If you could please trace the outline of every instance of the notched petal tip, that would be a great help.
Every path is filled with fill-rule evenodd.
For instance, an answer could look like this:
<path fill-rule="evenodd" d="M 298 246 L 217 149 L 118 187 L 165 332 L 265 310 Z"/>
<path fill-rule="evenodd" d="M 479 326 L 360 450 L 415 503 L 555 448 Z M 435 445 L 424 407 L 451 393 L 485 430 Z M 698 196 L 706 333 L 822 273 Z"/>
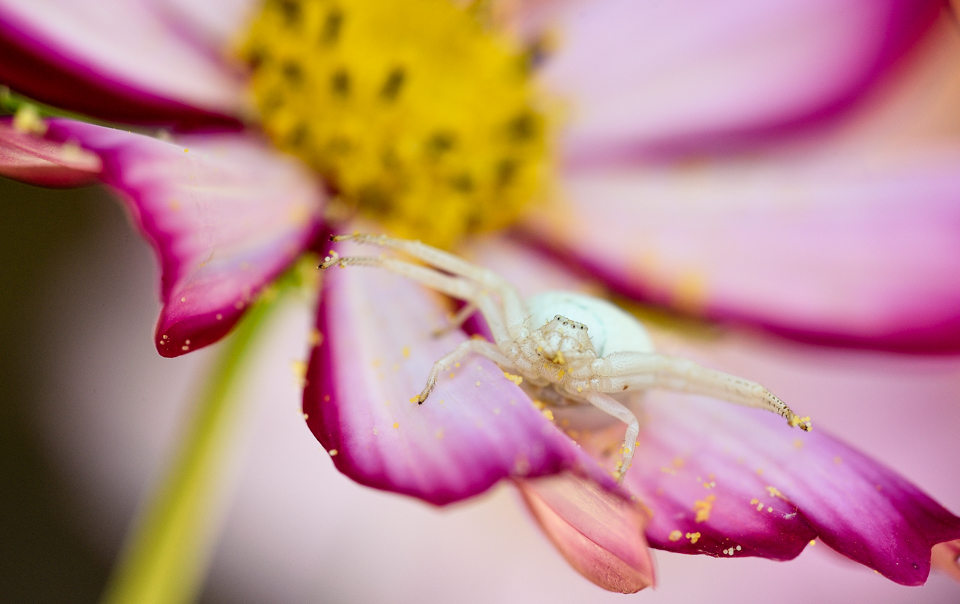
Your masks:
<path fill-rule="evenodd" d="M 128 132 L 62 119 L 48 120 L 49 135 L 53 140 L 76 141 L 103 161 L 102 181 L 114 189 L 129 211 L 132 219 L 156 252 L 162 271 L 160 294 L 163 306 L 157 327 L 155 344 L 162 357 L 176 357 L 214 342 L 225 335 L 266 285 L 282 273 L 312 242 L 319 231 L 319 215 L 325 196 L 313 177 L 295 161 L 278 154 L 250 136 L 228 133 L 187 136 L 168 141 Z"/>
<path fill-rule="evenodd" d="M 643 534 L 648 514 L 639 504 L 623 500 L 587 481 L 569 474 L 563 474 L 558 476 L 533 480 L 519 480 L 515 481 L 529 509 L 549 539 L 572 567 L 593 583 L 609 591 L 621 593 L 635 593 L 655 584 L 655 569 L 653 560 Z"/>

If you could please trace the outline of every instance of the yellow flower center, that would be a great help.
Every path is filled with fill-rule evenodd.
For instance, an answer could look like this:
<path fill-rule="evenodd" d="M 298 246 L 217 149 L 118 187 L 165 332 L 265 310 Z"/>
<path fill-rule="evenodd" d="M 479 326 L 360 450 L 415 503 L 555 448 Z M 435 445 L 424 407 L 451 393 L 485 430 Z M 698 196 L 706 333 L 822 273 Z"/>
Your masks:
<path fill-rule="evenodd" d="M 375 218 L 398 235 L 448 247 L 466 233 L 499 228 L 511 222 L 543 186 L 548 165 L 546 123 L 530 78 L 528 56 L 510 40 L 485 27 L 471 12 L 458 7 L 449 0 L 269 0 L 249 31 L 242 53 L 253 67 L 253 89 L 266 131 L 278 147 L 303 159 L 328 181 L 340 200 Z"/>

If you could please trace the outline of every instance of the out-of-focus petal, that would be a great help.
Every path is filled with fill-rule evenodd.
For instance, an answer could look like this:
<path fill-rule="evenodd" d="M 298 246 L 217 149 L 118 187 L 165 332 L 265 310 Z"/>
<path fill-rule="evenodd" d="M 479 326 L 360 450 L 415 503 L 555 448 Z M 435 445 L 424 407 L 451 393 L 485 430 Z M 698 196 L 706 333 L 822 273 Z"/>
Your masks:
<path fill-rule="evenodd" d="M 236 125 L 235 116 L 242 112 L 244 94 L 243 77 L 229 67 L 225 58 L 195 39 L 189 23 L 157 4 L 145 1 L 32 0 L 28 2 L 0 1 L 0 82 L 21 93 L 46 103 L 105 119 L 135 123 L 169 124 L 184 127 L 203 125 Z"/>
<path fill-rule="evenodd" d="M 933 547 L 931 565 L 936 569 L 947 574 L 956 581 L 960 582 L 960 539 L 949 542 L 939 543 Z"/>
<path fill-rule="evenodd" d="M 102 163 L 97 155 L 73 145 L 54 142 L 16 129 L 9 120 L 0 121 L 0 175 L 35 185 L 47 187 L 74 187 L 96 182 L 102 169 Z"/>
<path fill-rule="evenodd" d="M 226 334 L 264 285 L 274 279 L 310 244 L 319 226 L 319 212 L 324 196 L 318 182 L 297 162 L 280 155 L 253 138 L 239 134 L 183 136 L 169 142 L 127 132 L 66 120 L 49 121 L 49 136 L 61 141 L 74 141 L 99 155 L 104 165 L 101 180 L 115 189 L 130 211 L 132 218 L 156 251 L 162 268 L 161 299 L 164 305 L 157 325 L 156 344 L 162 356 L 173 357 L 212 343 Z"/>
<path fill-rule="evenodd" d="M 904 585 L 921 585 L 929 574 L 932 545 L 960 537 L 960 520 L 901 477 L 819 430 L 807 434 L 788 427 L 783 419 L 762 411 L 739 408 L 718 401 L 656 392 L 647 394 L 644 423 L 633 464 L 625 483 L 653 511 L 646 533 L 652 546 L 673 551 L 726 557 L 759 556 L 780 559 L 795 557 L 814 536 L 837 551 Z"/>
<path fill-rule="evenodd" d="M 571 469 L 613 489 L 613 479 L 535 408 L 528 396 L 491 361 L 471 355 L 442 375 L 435 390 L 421 406 L 408 400 L 422 390 L 433 364 L 467 338 L 459 329 L 436 339 L 430 331 L 445 324 L 444 311 L 436 297 L 411 281 L 379 269 L 354 268 L 326 270 L 318 320 L 319 343 L 312 353 L 304 395 L 304 411 L 309 427 L 332 456 L 339 470 L 362 484 L 416 497 L 441 506 L 482 492 L 502 478 L 543 476 Z M 359 248 L 341 244 L 340 253 L 363 252 Z"/>
<path fill-rule="evenodd" d="M 645 2 L 630 0 L 594 0 L 577 2 L 531 3 L 545 5 L 549 14 L 560 33 L 557 51 L 544 65 L 541 75 L 544 83 L 570 101 L 571 120 L 566 151 L 577 157 L 592 157 L 599 151 L 647 152 L 665 147 L 673 151 L 710 148 L 743 142 L 829 116 L 850 103 L 917 39 L 938 14 L 943 4 L 940 0 L 787 0 L 773 3 L 764 0 Z"/>
<path fill-rule="evenodd" d="M 547 244 L 589 266 L 621 292 L 713 318 L 742 320 L 763 325 L 802 339 L 886 349 L 928 351 L 960 349 L 960 146 L 927 147 L 877 153 L 836 149 L 831 154 L 796 154 L 757 160 L 732 160 L 685 166 L 578 171 L 566 175 L 566 209 L 543 211 L 527 224 Z"/>
<path fill-rule="evenodd" d="M 262 3 L 258 0 L 205 0 L 201 3 L 190 0 L 157 0 L 157 9 L 181 26 L 195 32 L 195 38 L 214 50 L 222 52 L 235 42 L 239 33 Z"/>
<path fill-rule="evenodd" d="M 543 530 L 568 562 L 586 578 L 607 590 L 622 593 L 634 593 L 655 584 L 655 571 L 653 561 L 643 535 L 646 516 L 640 504 L 628 502 L 602 490 L 592 483 L 568 474 L 556 477 L 515 481 L 526 503 Z"/>

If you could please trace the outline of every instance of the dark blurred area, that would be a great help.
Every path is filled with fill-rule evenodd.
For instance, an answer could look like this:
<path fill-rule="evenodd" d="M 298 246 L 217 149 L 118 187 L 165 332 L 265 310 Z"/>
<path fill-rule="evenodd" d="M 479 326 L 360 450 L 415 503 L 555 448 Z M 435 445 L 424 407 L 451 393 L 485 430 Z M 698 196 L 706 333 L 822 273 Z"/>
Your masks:
<path fill-rule="evenodd" d="M 39 328 L 41 319 L 36 310 L 44 304 L 45 276 L 61 258 L 81 250 L 95 233 L 94 225 L 122 212 L 100 188 L 60 191 L 40 189 L 0 178 L 0 384 L 0 538 L 0 602 L 96 602 L 105 582 L 110 562 L 102 558 L 82 536 L 81 519 L 72 512 L 71 501 L 64 493 L 52 462 L 45 455 L 34 410 L 38 397 L 39 385 L 49 377 L 43 359 L 44 346 L 39 337 L 53 332 Z"/>

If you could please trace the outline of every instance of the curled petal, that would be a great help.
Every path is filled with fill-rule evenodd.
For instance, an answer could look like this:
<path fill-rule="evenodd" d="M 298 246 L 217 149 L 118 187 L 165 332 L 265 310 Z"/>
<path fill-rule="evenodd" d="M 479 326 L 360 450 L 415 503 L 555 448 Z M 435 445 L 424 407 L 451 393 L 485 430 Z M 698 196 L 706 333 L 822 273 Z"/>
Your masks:
<path fill-rule="evenodd" d="M 23 132 L 14 127 L 10 121 L 0 121 L 0 175 L 31 184 L 47 187 L 74 187 L 96 182 L 102 169 L 102 163 L 96 154 L 83 150 L 75 144 L 67 144 L 50 141 L 42 137 Z"/>
<path fill-rule="evenodd" d="M 585 577 L 604 589 L 621 593 L 634 593 L 655 584 L 655 570 L 652 558 L 643 535 L 646 515 L 639 504 L 626 501 L 599 488 L 593 483 L 568 474 L 535 480 L 517 480 L 516 483 L 526 503 L 543 530 L 568 562 Z"/>
<path fill-rule="evenodd" d="M 931 549 L 935 544 L 960 537 L 960 520 L 900 476 L 819 430 L 807 434 L 789 428 L 782 419 L 761 411 L 738 408 L 713 400 L 658 393 L 647 393 L 645 422 L 633 466 L 625 479 L 629 488 L 653 510 L 646 536 L 653 547 L 687 553 L 702 553 L 719 557 L 760 556 L 779 559 L 795 557 L 815 536 L 837 551 L 873 569 L 901 585 L 924 584 L 930 569 Z"/>
<path fill-rule="evenodd" d="M 329 453 L 339 470 L 364 485 L 410 495 L 440 506 L 481 493 L 502 478 L 544 476 L 571 469 L 613 489 L 615 482 L 537 409 L 527 395 L 492 362 L 472 354 L 441 375 L 435 390 L 421 406 L 409 400 L 423 389 L 433 364 L 467 338 L 459 329 L 440 337 L 432 337 L 431 331 L 445 324 L 444 312 L 436 297 L 411 281 L 380 269 L 327 269 L 318 319 L 318 343 L 310 358 L 303 406 L 308 425 Z M 345 245 L 339 248 L 344 255 L 354 247 Z"/>
<path fill-rule="evenodd" d="M 714 149 L 771 134 L 833 114 L 855 100 L 935 19 L 943 3 L 936 0 L 791 0 L 772 3 L 761 0 L 739 0 L 721 3 L 693 0 L 660 3 L 625 0 L 578 1 L 547 4 L 559 32 L 557 52 L 547 60 L 541 74 L 546 84 L 570 101 L 573 119 L 568 134 L 567 153 L 587 158 L 616 149 L 627 151 Z"/>
<path fill-rule="evenodd" d="M 956 581 L 960 582 L 960 539 L 952 541 L 938 544 L 932 549 L 932 558 L 931 563 L 933 567 L 945 573 Z"/>
<path fill-rule="evenodd" d="M 728 160 L 690 166 L 579 171 L 567 175 L 566 210 L 545 211 L 527 225 L 543 242 L 588 266 L 623 293 L 717 319 L 733 319 L 759 324 L 800 339 L 874 348 L 921 351 L 960 350 L 960 146 L 931 146 L 880 153 L 836 150 L 827 156 L 797 154 L 757 161 Z"/>
<path fill-rule="evenodd" d="M 102 181 L 112 187 L 127 205 L 133 219 L 157 253 L 162 268 L 161 299 L 164 305 L 156 329 L 156 344 L 161 355 L 173 357 L 212 343 L 225 335 L 262 288 L 290 265 L 312 241 L 319 227 L 319 212 L 324 196 L 317 182 L 296 162 L 278 154 L 249 136 L 234 134 L 184 136 L 168 142 L 141 135 L 67 120 L 50 120 L 49 136 L 62 141 L 73 141 L 98 154 L 103 163 Z"/>
<path fill-rule="evenodd" d="M 185 127 L 204 125 L 238 125 L 234 117 L 243 111 L 243 77 L 226 63 L 219 48 L 212 51 L 194 38 L 188 21 L 179 18 L 156 3 L 142 1 L 38 0 L 28 2 L 0 1 L 0 81 L 18 92 L 49 104 L 101 118 L 132 123 L 170 124 Z"/>

